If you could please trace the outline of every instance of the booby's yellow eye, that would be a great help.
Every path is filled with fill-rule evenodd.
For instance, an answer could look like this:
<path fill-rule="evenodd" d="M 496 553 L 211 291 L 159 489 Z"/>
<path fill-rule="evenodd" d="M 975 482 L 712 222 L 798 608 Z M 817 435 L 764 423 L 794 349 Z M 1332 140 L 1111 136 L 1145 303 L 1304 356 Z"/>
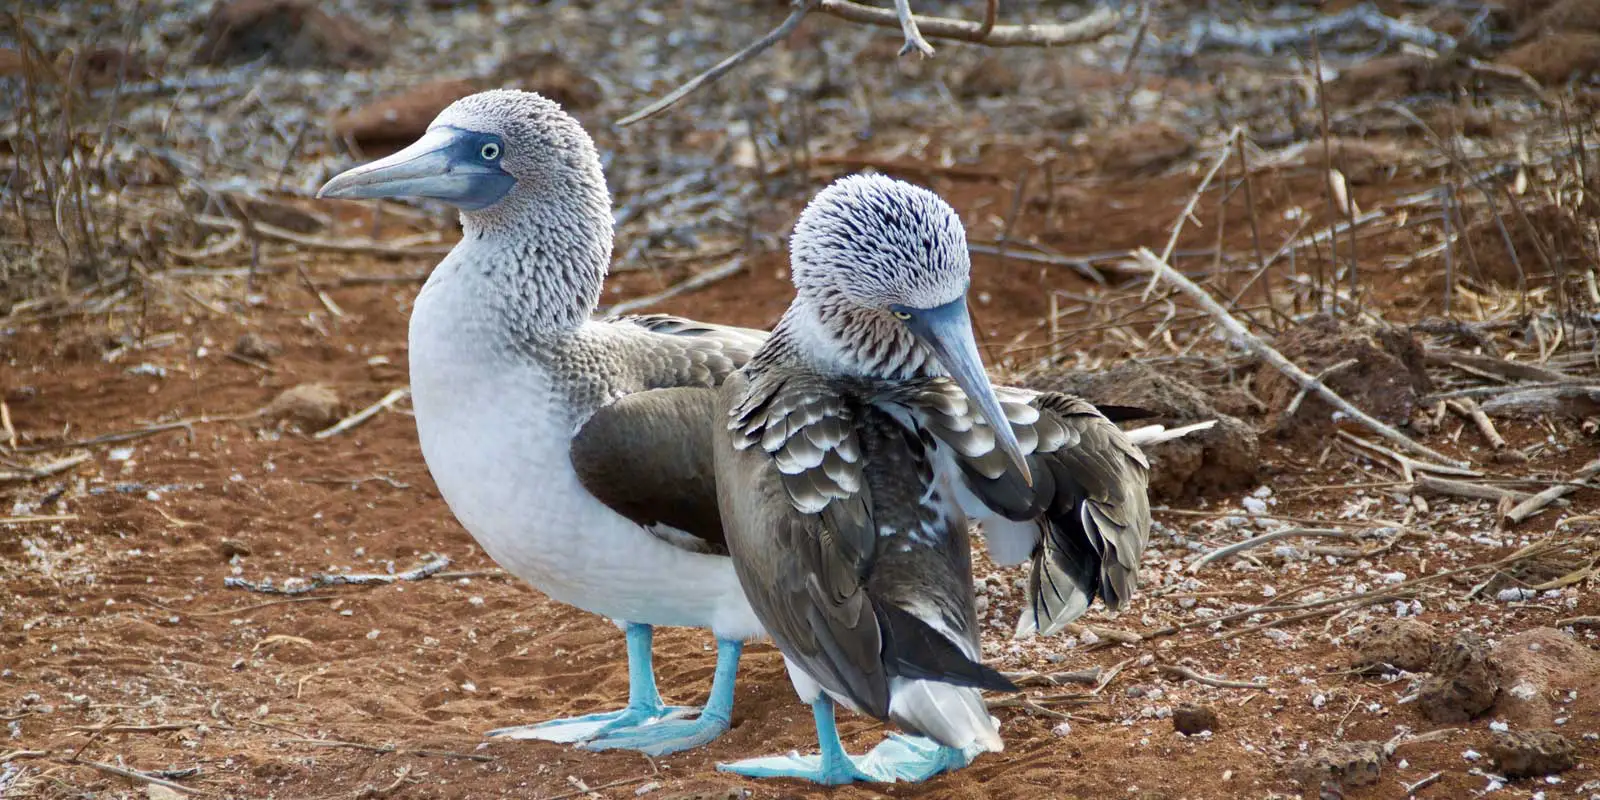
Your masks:
<path fill-rule="evenodd" d="M 898 319 L 904 321 L 910 320 L 913 316 L 911 313 L 897 310 L 891 313 Z"/>
<path fill-rule="evenodd" d="M 491 161 L 499 157 L 501 150 L 499 145 L 493 142 L 484 143 L 480 151 L 480 155 L 484 160 Z"/>

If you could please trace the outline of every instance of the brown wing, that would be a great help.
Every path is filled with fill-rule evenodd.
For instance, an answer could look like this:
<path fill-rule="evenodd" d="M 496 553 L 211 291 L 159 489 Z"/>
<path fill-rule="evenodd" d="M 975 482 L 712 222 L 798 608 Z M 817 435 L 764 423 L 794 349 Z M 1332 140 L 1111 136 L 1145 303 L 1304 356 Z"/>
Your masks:
<path fill-rule="evenodd" d="M 1053 633 L 1082 613 L 1097 595 L 1111 607 L 1124 607 L 1136 587 L 1138 569 L 1149 533 L 1148 464 L 1142 453 L 1121 430 L 1085 400 L 1067 395 L 1006 388 L 997 389 L 1008 419 L 1028 459 L 1035 483 L 1030 488 L 994 444 L 994 435 L 954 383 L 940 380 L 928 383 L 915 400 L 920 417 L 938 440 L 947 446 L 962 479 L 987 514 L 1019 522 L 1036 521 L 1036 530 L 1029 587 L 1029 602 L 1018 630 Z"/>

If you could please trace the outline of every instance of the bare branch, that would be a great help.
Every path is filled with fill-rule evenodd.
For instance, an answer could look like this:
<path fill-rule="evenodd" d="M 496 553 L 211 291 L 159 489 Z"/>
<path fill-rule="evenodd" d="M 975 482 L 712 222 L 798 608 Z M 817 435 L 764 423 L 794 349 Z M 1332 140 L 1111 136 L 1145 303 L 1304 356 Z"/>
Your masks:
<path fill-rule="evenodd" d="M 681 101 L 690 94 L 743 64 L 789 35 L 810 12 L 815 10 L 852 22 L 901 29 L 907 40 L 902 55 L 915 49 L 929 56 L 934 51 L 924 37 L 970 42 L 999 47 L 1023 46 L 1052 47 L 1086 43 L 1098 40 L 1115 31 L 1125 19 L 1121 13 L 1105 8 L 1070 23 L 999 25 L 993 23 L 992 15 L 997 13 L 998 0 L 991 2 L 982 23 L 939 17 L 917 16 L 911 13 L 908 0 L 896 0 L 895 10 L 859 4 L 845 0 L 800 0 L 786 19 L 765 36 L 682 85 L 664 97 L 618 121 L 617 127 L 626 127 L 659 114 Z"/>
<path fill-rule="evenodd" d="M 1102 8 L 1089 15 L 1069 23 L 1048 23 L 986 26 L 981 23 L 947 18 L 919 16 L 914 18 L 919 31 L 927 37 L 980 43 L 998 47 L 1023 46 L 1050 47 L 1079 44 L 1095 41 L 1115 31 L 1123 21 L 1122 13 Z M 824 13 L 853 22 L 888 27 L 900 27 L 897 14 L 888 10 L 844 0 L 820 0 L 818 8 Z"/>
<path fill-rule="evenodd" d="M 895 0 L 895 10 L 905 41 L 899 53 L 902 58 L 912 52 L 919 52 L 924 57 L 931 57 L 934 53 L 934 49 L 923 37 L 919 30 L 917 22 L 911 10 L 909 0 Z"/>
<path fill-rule="evenodd" d="M 616 123 L 618 127 L 625 127 L 661 113 L 701 87 L 714 81 L 772 46 L 795 30 L 799 24 L 818 4 L 819 0 L 803 0 L 782 23 L 765 36 L 687 82 L 661 99 L 629 115 Z"/>

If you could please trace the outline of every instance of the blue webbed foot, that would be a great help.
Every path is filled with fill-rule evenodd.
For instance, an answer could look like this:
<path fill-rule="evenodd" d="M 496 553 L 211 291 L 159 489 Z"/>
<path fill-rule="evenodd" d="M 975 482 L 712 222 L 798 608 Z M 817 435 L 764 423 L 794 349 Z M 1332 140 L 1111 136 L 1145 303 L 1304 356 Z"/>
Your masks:
<path fill-rule="evenodd" d="M 659 704 L 653 707 L 628 707 L 618 711 L 597 713 L 575 717 L 558 719 L 538 724 L 498 729 L 486 733 L 491 737 L 502 737 L 521 740 L 534 739 L 563 743 L 579 743 L 614 734 L 638 729 L 664 719 L 693 714 L 697 709 L 681 707 L 670 707 Z"/>
<path fill-rule="evenodd" d="M 821 753 L 805 757 L 797 753 L 781 756 L 771 756 L 718 765 L 719 770 L 756 778 L 796 778 L 826 785 L 837 785 L 855 782 L 920 782 L 940 773 L 964 767 L 976 757 L 978 750 L 966 751 L 945 747 L 929 739 L 893 734 L 865 756 L 849 756 L 844 750 L 837 733 L 831 701 L 824 695 L 812 704 Z"/>
<path fill-rule="evenodd" d="M 650 650 L 652 631 L 647 625 L 627 625 L 630 680 L 630 704 L 623 710 L 555 720 L 540 724 L 492 731 L 487 735 L 521 739 L 538 739 L 563 743 L 575 743 L 587 750 L 630 749 L 657 756 L 701 746 L 717 738 L 729 728 L 738 660 L 742 651 L 741 641 L 718 640 L 718 658 L 709 701 L 704 709 L 663 705 L 655 687 Z"/>
<path fill-rule="evenodd" d="M 708 716 L 702 711 L 696 719 L 667 718 L 637 726 L 606 732 L 582 742 L 579 746 L 584 749 L 594 751 L 621 749 L 635 750 L 652 756 L 660 756 L 702 746 L 717 738 L 729 729 L 728 720 Z"/>

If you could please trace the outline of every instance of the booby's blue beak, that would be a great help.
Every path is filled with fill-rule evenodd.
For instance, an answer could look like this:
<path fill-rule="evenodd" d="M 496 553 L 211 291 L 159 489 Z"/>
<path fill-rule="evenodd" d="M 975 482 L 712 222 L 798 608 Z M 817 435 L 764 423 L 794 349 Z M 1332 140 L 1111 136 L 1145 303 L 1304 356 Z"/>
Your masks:
<path fill-rule="evenodd" d="M 926 309 L 895 306 L 890 310 L 935 356 L 978 409 L 994 432 L 998 446 L 1018 470 L 1029 486 L 1033 483 L 1031 473 L 1017 439 L 988 378 L 978 351 L 966 301 L 964 297 L 943 305 Z"/>
<path fill-rule="evenodd" d="M 499 136 L 440 126 L 432 128 L 419 140 L 395 154 L 339 174 L 326 183 L 318 192 L 318 197 L 343 198 L 425 198 L 445 201 L 465 210 L 478 210 L 498 202 L 512 187 L 517 180 L 501 168 L 505 147 Z"/>

